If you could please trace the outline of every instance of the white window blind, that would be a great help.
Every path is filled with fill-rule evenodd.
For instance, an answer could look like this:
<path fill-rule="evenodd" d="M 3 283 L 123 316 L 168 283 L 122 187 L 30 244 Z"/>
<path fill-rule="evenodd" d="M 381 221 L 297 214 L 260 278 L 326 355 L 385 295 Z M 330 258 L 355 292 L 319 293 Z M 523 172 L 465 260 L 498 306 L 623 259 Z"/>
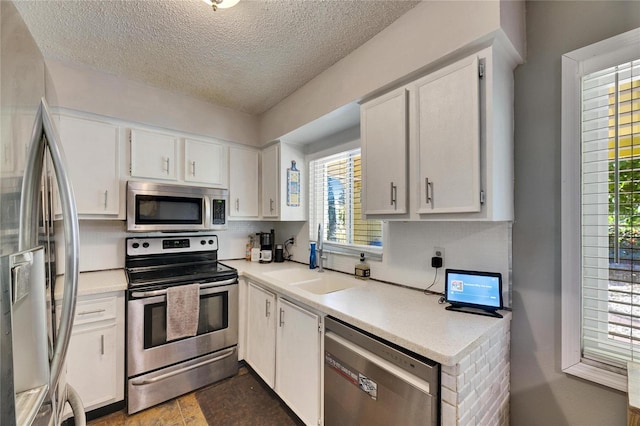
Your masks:
<path fill-rule="evenodd" d="M 582 331 L 581 342 L 583 359 L 625 369 L 627 360 L 640 359 L 640 59 L 586 75 L 582 79 L 582 182 L 581 204 L 582 278 Z"/>
<path fill-rule="evenodd" d="M 332 251 L 381 253 L 382 241 L 382 221 L 362 220 L 361 199 L 362 175 L 360 148 L 311 161 L 309 167 L 310 171 L 309 212 L 310 240 L 315 241 L 317 237 L 318 225 L 323 224 L 323 236 L 325 243 L 325 250 Z"/>

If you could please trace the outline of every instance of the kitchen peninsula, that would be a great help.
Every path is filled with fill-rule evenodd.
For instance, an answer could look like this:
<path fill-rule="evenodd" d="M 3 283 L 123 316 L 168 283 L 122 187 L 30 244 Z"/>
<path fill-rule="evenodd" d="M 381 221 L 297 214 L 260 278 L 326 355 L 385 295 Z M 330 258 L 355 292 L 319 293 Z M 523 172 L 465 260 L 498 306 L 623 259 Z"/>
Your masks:
<path fill-rule="evenodd" d="M 320 314 L 332 316 L 390 342 L 441 364 L 441 425 L 466 424 L 474 417 L 477 424 L 509 425 L 509 349 L 511 312 L 503 312 L 503 319 L 446 311 L 437 296 L 424 294 L 419 290 L 373 281 L 360 281 L 346 274 L 330 271 L 324 273 L 323 280 L 352 281 L 353 287 L 324 294 L 317 294 L 288 283 L 285 276 L 292 277 L 306 273 L 317 274 L 305 265 L 290 262 L 279 264 L 259 264 L 242 260 L 224 262 L 238 270 L 241 280 L 240 305 L 245 306 L 247 302 L 242 300 L 248 281 L 295 304 L 300 304 Z M 244 343 L 241 333 L 240 346 Z"/>

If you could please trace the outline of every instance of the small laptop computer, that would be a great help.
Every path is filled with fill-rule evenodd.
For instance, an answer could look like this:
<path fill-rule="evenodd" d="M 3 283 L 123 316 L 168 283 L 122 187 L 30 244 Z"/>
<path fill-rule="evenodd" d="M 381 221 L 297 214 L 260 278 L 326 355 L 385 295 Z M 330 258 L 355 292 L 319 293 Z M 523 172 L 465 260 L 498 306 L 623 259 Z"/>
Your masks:
<path fill-rule="evenodd" d="M 502 277 L 500 273 L 447 269 L 445 277 L 445 301 L 451 304 L 444 309 L 502 318 L 502 315 L 495 311 L 503 308 L 502 287 Z"/>

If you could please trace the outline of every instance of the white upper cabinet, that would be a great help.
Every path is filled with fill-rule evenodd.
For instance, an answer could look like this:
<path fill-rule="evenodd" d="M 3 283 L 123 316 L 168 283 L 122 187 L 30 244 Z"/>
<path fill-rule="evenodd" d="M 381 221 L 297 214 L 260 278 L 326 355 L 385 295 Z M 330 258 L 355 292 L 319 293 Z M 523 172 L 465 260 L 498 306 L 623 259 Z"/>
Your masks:
<path fill-rule="evenodd" d="M 361 105 L 361 147 L 364 179 L 363 192 L 364 214 L 369 215 L 376 215 L 381 214 L 390 215 L 403 214 L 407 212 L 408 191 L 407 166 L 408 144 L 408 129 L 407 114 L 408 92 L 405 88 L 401 88 Z"/>
<path fill-rule="evenodd" d="M 415 85 L 417 138 L 419 155 L 419 182 L 420 192 L 418 212 L 426 214 L 443 213 L 479 212 L 481 207 L 480 189 L 479 69 L 477 56 L 472 56 L 418 80 Z"/>
<path fill-rule="evenodd" d="M 261 173 L 261 213 L 263 218 L 285 221 L 303 221 L 307 220 L 304 191 L 306 190 L 305 181 L 306 174 L 301 170 L 305 165 L 304 155 L 299 147 L 282 142 L 279 142 L 262 150 Z"/>
<path fill-rule="evenodd" d="M 432 72 L 397 89 L 361 104 L 361 130 L 364 176 L 363 188 L 365 215 L 368 219 L 466 221 L 513 221 L 513 70 L 517 62 L 497 45 L 493 45 Z M 407 190 L 401 188 L 402 178 L 406 178 Z M 405 101 L 408 92 L 408 108 Z"/>
<path fill-rule="evenodd" d="M 176 136 L 139 129 L 130 129 L 131 156 L 131 176 L 138 178 L 146 178 L 175 181 L 178 179 L 177 169 L 178 159 L 178 139 Z"/>
<path fill-rule="evenodd" d="M 59 133 L 67 162 L 76 200 L 78 213 L 83 218 L 101 218 L 124 219 L 124 202 L 121 198 L 120 170 L 121 158 L 120 130 L 117 125 L 106 122 L 66 115 L 59 115 Z M 55 215 L 61 215 L 59 204 L 56 200 Z"/>
<path fill-rule="evenodd" d="M 267 148 L 262 151 L 262 165 L 261 170 L 262 192 L 261 210 L 263 218 L 277 218 L 279 215 L 279 174 L 280 162 L 279 154 L 280 152 L 278 143 Z"/>
<path fill-rule="evenodd" d="M 229 218 L 258 218 L 259 214 L 258 189 L 259 187 L 259 151 L 249 148 L 234 146 L 229 148 Z"/>
<path fill-rule="evenodd" d="M 222 143 L 208 142 L 190 139 L 184 139 L 184 146 L 185 157 L 184 168 L 184 180 L 187 182 L 193 182 L 206 184 L 220 188 L 227 188 L 227 146 Z"/>

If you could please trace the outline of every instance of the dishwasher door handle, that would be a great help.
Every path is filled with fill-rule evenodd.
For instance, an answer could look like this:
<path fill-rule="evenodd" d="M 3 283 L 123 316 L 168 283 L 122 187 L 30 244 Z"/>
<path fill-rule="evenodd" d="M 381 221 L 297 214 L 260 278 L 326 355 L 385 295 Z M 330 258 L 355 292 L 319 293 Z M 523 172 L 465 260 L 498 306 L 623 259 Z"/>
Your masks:
<path fill-rule="evenodd" d="M 428 394 L 437 393 L 439 389 L 430 389 L 430 383 L 396 366 L 377 355 L 347 340 L 331 331 L 326 331 L 325 336 L 325 340 L 331 340 L 359 356 L 376 365 L 390 374 L 399 378 L 403 381 L 410 384 L 424 393 Z M 325 342 L 325 352 L 330 352 L 330 350 Z"/>

